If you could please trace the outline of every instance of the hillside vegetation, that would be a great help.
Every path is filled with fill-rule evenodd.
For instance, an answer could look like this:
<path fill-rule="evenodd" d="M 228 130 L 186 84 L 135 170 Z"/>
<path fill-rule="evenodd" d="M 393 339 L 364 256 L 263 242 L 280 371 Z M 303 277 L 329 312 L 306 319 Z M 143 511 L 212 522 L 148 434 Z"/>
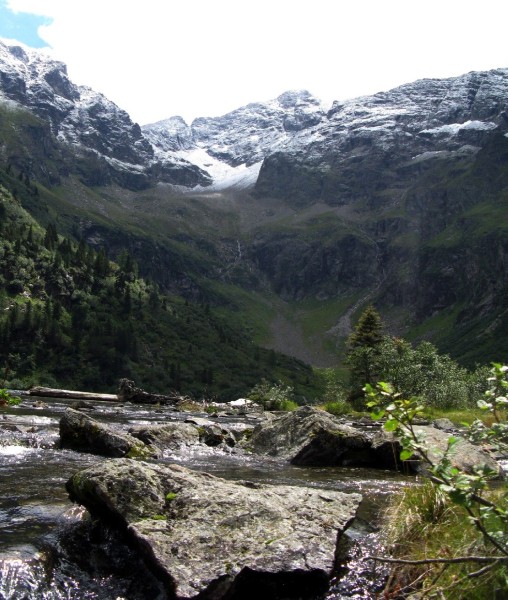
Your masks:
<path fill-rule="evenodd" d="M 150 390 L 162 392 L 174 389 L 184 394 L 229 399 L 243 395 L 263 378 L 289 383 L 301 398 L 313 393 L 312 368 L 299 361 L 255 345 L 251 335 L 215 312 L 208 303 L 194 303 L 177 296 L 162 294 L 157 283 L 139 277 L 137 265 L 128 252 L 120 253 L 117 262 L 110 261 L 104 249 L 94 249 L 84 242 L 59 235 L 52 221 L 44 227 L 26 212 L 21 203 L 37 203 L 39 192 L 37 186 L 19 176 L 15 196 L 4 187 L 0 187 L 0 362 L 6 370 L 1 376 L 10 387 L 25 387 L 37 384 L 96 390 L 115 390 L 118 378 L 127 377 Z M 14 176 L 4 174 L 4 182 Z"/>

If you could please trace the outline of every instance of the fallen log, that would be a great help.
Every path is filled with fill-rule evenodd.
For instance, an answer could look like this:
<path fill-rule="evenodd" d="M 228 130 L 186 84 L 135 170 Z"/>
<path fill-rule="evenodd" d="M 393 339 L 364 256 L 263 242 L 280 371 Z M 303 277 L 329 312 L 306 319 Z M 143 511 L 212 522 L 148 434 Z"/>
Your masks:
<path fill-rule="evenodd" d="M 108 401 L 119 401 L 118 394 L 108 394 L 89 392 L 59 389 L 38 386 L 34 386 L 29 391 L 29 395 L 34 396 L 74 399 Z"/>

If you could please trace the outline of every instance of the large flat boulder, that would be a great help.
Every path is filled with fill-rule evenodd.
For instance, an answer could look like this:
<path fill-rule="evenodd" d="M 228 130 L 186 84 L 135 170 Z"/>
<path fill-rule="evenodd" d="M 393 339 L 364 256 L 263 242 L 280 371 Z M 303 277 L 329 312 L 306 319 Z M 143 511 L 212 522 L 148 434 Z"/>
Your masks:
<path fill-rule="evenodd" d="M 140 440 L 128 434 L 119 432 L 78 410 L 67 408 L 60 420 L 59 427 L 61 447 L 108 457 L 131 457 L 148 458 L 157 456 L 158 452 L 156 448 L 148 446 Z"/>
<path fill-rule="evenodd" d="M 373 466 L 376 461 L 376 455 L 372 451 L 371 442 L 368 436 L 357 429 L 341 423 L 338 419 L 326 412 L 310 407 L 303 407 L 298 410 L 275 416 L 262 422 L 255 427 L 249 442 L 249 449 L 254 452 L 284 458 L 297 465 L 321 466 Z"/>
<path fill-rule="evenodd" d="M 114 459 L 79 472 L 68 481 L 67 488 L 72 499 L 86 506 L 93 515 L 126 528 L 138 550 L 167 586 L 169 597 L 223 600 L 314 598 L 326 592 L 334 567 L 338 538 L 354 518 L 361 496 L 333 491 L 287 486 L 273 486 L 224 480 L 205 473 L 192 471 L 179 465 L 167 465 L 122 459 Z"/>

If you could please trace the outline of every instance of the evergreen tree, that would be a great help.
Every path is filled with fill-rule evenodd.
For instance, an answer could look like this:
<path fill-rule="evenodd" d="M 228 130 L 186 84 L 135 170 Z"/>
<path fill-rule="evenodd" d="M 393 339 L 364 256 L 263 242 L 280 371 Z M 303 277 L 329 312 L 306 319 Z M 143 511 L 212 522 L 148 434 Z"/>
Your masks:
<path fill-rule="evenodd" d="M 51 222 L 46 228 L 44 240 L 44 246 L 50 250 L 54 250 L 58 241 L 58 236 L 55 225 Z"/>
<path fill-rule="evenodd" d="M 349 336 L 348 343 L 349 350 L 345 361 L 350 370 L 350 387 L 349 400 L 357 404 L 364 396 L 363 389 L 366 383 L 374 385 L 379 378 L 380 371 L 381 345 L 384 339 L 383 334 L 383 325 L 380 315 L 374 307 L 370 304 L 361 315 L 353 333 Z"/>
<path fill-rule="evenodd" d="M 101 248 L 95 259 L 94 268 L 95 273 L 98 277 L 103 278 L 107 276 L 109 272 L 109 261 L 107 257 L 105 249 Z"/>
<path fill-rule="evenodd" d="M 353 333 L 349 336 L 348 344 L 351 348 L 366 347 L 374 348 L 383 341 L 383 324 L 380 316 L 377 310 L 370 304 L 361 315 Z"/>
<path fill-rule="evenodd" d="M 33 317 L 32 302 L 28 301 L 25 306 L 25 311 L 22 328 L 24 333 L 28 333 L 32 330 L 33 324 Z"/>

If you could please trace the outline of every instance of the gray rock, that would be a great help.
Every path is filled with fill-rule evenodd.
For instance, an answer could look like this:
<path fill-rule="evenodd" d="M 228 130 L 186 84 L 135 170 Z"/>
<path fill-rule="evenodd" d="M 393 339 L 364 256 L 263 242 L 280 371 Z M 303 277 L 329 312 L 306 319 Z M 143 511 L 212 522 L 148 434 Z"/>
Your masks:
<path fill-rule="evenodd" d="M 109 522 L 123 525 L 143 556 L 164 581 L 170 593 L 176 592 L 177 598 L 222 599 L 246 599 L 314 598 L 326 592 L 333 571 L 338 538 L 354 517 L 361 495 L 288 486 L 270 486 L 228 481 L 176 465 L 151 464 L 125 459 L 116 459 L 99 464 L 78 473 L 68 481 L 67 487 L 72 499 L 83 504 L 96 516 L 101 516 Z"/>
<path fill-rule="evenodd" d="M 432 426 L 436 428 L 437 429 L 450 432 L 458 429 L 450 419 L 446 418 L 437 418 L 439 419 L 435 419 L 432 423 Z"/>
<path fill-rule="evenodd" d="M 198 418 L 193 418 L 183 422 L 176 422 L 160 425 L 133 427 L 129 429 L 129 433 L 136 438 L 141 440 L 146 444 L 157 447 L 162 450 L 176 450 L 185 446 L 192 446 L 200 443 L 211 447 L 224 446 L 230 447 L 235 446 L 237 440 L 233 433 L 228 429 L 207 420 Z"/>
<path fill-rule="evenodd" d="M 304 465 L 361 465 L 370 464 L 375 461 L 375 457 L 371 451 L 371 444 L 369 438 L 363 433 L 347 425 L 342 424 L 339 420 L 326 412 L 309 407 L 303 407 L 295 411 L 275 416 L 264 421 L 255 427 L 249 442 L 249 447 L 253 452 L 288 458 L 293 464 Z"/>
<path fill-rule="evenodd" d="M 472 473 L 475 467 L 486 465 L 501 477 L 502 469 L 498 462 L 488 453 L 463 438 L 454 435 L 460 440 L 449 454 L 452 465 L 468 473 Z M 400 442 L 394 437 L 392 433 L 381 430 L 373 437 L 372 447 L 379 455 L 387 468 L 400 467 L 399 455 L 402 448 Z M 431 460 L 437 462 L 447 449 L 448 441 L 451 436 L 449 433 L 430 426 L 416 426 L 415 431 L 428 448 L 428 453 Z M 416 455 L 406 462 L 409 467 L 417 472 L 426 472 L 426 464 Z"/>
<path fill-rule="evenodd" d="M 88 401 L 82 400 L 78 400 L 80 401 L 73 402 L 70 407 L 76 410 L 95 410 L 95 407 L 93 403 Z"/>
<path fill-rule="evenodd" d="M 187 417 L 184 422 L 187 423 L 200 427 L 202 427 L 214 424 L 213 422 L 206 418 L 200 417 L 193 415 L 188 417 Z"/>
<path fill-rule="evenodd" d="M 215 447 L 220 446 L 224 446 L 232 447 L 236 445 L 236 438 L 230 430 L 212 422 L 211 424 L 203 426 L 198 429 L 201 442 L 208 446 Z"/>
<path fill-rule="evenodd" d="M 110 457 L 119 457 L 128 456 L 134 458 L 150 458 L 157 454 L 156 450 L 147 446 L 141 441 L 130 435 L 117 432 L 104 424 L 79 411 L 68 408 L 62 417 L 59 426 L 61 446 L 72 449 Z"/>
<path fill-rule="evenodd" d="M 149 445 L 158 447 L 162 450 L 175 450 L 187 446 L 191 446 L 199 443 L 200 439 L 198 428 L 190 423 L 173 422 L 163 425 L 143 426 L 133 427 L 129 429 L 129 433 L 134 437 Z"/>

